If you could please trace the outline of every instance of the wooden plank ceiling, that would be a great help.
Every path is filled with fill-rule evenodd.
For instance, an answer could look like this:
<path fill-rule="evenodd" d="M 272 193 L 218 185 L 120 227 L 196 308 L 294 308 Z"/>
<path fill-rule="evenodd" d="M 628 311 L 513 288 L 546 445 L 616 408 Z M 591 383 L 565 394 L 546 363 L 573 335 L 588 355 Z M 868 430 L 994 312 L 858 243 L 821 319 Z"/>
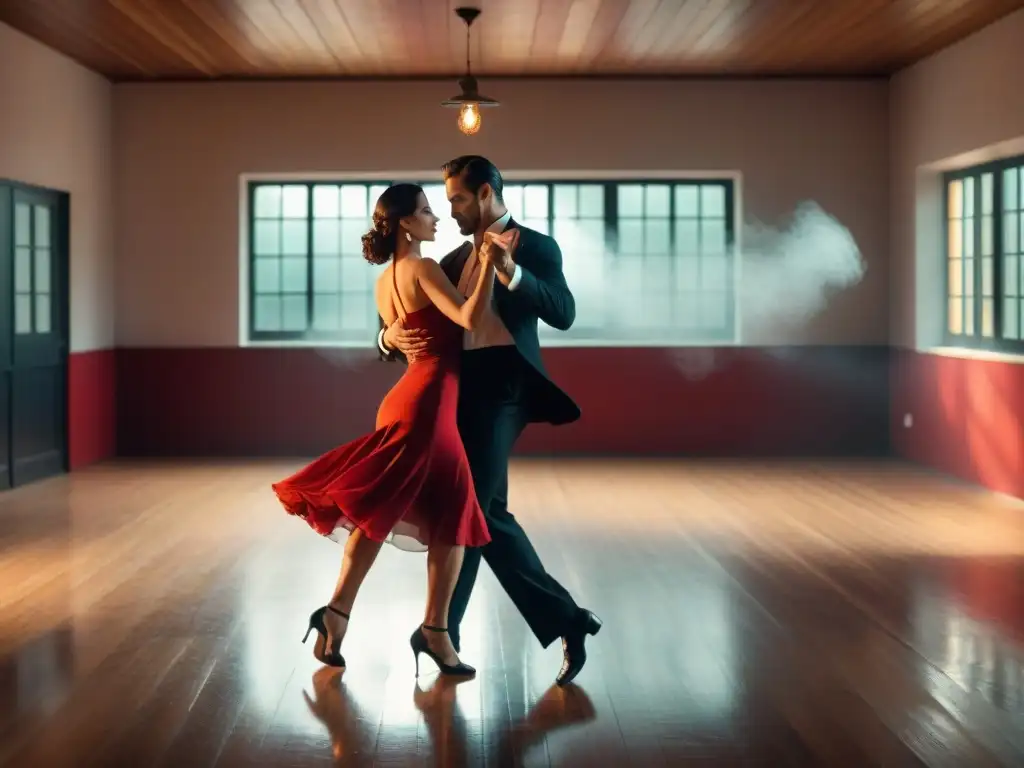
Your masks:
<path fill-rule="evenodd" d="M 1024 0 L 480 0 L 461 3 L 450 0 L 0 0 L 1 20 L 114 80 L 326 77 L 388 77 L 459 76 L 465 63 L 465 28 L 451 9 L 460 4 L 475 5 L 484 11 L 473 27 L 473 72 L 485 76 L 584 75 L 870 75 L 890 73 L 964 37 L 1024 5 Z"/>

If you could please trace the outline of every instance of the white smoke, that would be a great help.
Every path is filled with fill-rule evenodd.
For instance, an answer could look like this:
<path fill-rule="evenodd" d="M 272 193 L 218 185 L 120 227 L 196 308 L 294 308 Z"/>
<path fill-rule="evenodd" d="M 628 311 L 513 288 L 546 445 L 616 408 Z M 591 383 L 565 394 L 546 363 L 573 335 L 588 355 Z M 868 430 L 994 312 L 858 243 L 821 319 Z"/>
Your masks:
<path fill-rule="evenodd" d="M 859 248 L 849 229 L 814 202 L 803 202 L 797 208 L 788 227 L 780 230 L 756 221 L 743 226 L 741 241 L 741 277 L 738 294 L 744 324 L 748 326 L 791 326 L 806 323 L 823 310 L 833 295 L 858 283 L 866 273 L 866 265 Z"/>

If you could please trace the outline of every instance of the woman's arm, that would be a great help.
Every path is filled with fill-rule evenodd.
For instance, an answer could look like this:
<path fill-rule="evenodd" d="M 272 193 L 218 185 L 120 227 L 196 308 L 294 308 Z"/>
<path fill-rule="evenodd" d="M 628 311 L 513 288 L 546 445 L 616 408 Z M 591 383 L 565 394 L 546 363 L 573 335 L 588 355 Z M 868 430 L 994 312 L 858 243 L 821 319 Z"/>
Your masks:
<path fill-rule="evenodd" d="M 435 306 L 451 320 L 466 329 L 471 331 L 476 328 L 492 298 L 494 275 L 494 266 L 488 262 L 480 265 L 477 282 L 472 294 L 465 300 L 445 274 L 438 263 L 431 259 L 424 258 L 419 261 L 418 279 L 420 287 Z"/>

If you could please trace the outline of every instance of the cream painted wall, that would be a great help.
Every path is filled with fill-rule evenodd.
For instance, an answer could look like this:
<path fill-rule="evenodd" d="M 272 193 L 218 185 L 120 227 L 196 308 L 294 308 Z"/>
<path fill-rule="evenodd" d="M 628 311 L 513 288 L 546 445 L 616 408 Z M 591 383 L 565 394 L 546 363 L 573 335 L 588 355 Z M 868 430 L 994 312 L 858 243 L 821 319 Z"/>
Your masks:
<path fill-rule="evenodd" d="M 891 80 L 890 97 L 891 129 L 891 256 L 892 304 L 891 332 L 892 344 L 922 350 L 942 343 L 944 287 L 943 280 L 941 170 L 1024 153 L 1024 87 L 1020 84 L 1024 67 L 1024 9 L 905 70 Z"/>
<path fill-rule="evenodd" d="M 115 173 L 118 204 L 116 343 L 120 346 L 236 346 L 239 342 L 239 176 L 245 173 L 360 172 L 429 169 L 458 154 L 474 151 L 489 155 L 505 170 L 575 171 L 728 170 L 742 173 L 744 211 L 762 221 L 774 222 L 791 214 L 800 201 L 813 199 L 850 228 L 865 254 L 869 269 L 862 283 L 835 298 L 810 324 L 784 330 L 750 322 L 743 324 L 744 343 L 886 344 L 888 331 L 888 99 L 886 81 L 588 81 L 498 81 L 487 81 L 504 106 L 486 113 L 482 133 L 469 139 L 456 132 L 453 113 L 438 106 L 451 89 L 447 83 L 385 83 L 124 84 L 115 86 Z"/>
<path fill-rule="evenodd" d="M 71 193 L 70 281 L 71 285 L 71 352 L 78 352 L 114 346 L 114 254 L 112 178 L 112 87 L 108 81 L 0 22 L 0 177 Z"/>

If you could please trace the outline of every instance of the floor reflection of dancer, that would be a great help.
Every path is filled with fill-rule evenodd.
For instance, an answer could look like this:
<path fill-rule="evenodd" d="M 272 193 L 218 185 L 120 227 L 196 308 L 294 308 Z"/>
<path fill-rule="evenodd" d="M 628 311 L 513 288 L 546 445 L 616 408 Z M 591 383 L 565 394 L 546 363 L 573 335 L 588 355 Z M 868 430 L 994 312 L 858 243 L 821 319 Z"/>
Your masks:
<path fill-rule="evenodd" d="M 567 330 L 575 319 L 575 301 L 563 274 L 561 252 L 555 239 L 514 222 L 504 204 L 502 175 L 492 162 L 480 156 L 463 156 L 444 166 L 446 192 L 461 233 L 475 238 L 441 259 L 441 268 L 466 296 L 483 266 L 477 254 L 486 249 L 495 260 L 497 279 L 493 301 L 475 331 L 465 334 L 457 424 L 466 448 L 478 497 L 486 518 L 492 542 L 480 548 L 467 549 L 449 613 L 449 631 L 456 650 L 460 648 L 460 628 L 483 557 L 544 648 L 560 637 L 563 645 L 563 664 L 556 680 L 562 684 L 572 681 L 586 662 L 585 638 L 598 632 L 602 623 L 593 613 L 578 606 L 566 589 L 546 571 L 526 533 L 508 509 L 508 462 L 514 444 L 529 422 L 564 424 L 579 419 L 579 407 L 548 377 L 540 355 L 538 325 L 541 320 L 553 328 Z M 386 359 L 417 360 L 426 340 L 422 331 L 386 321 L 377 341 Z M 513 250 L 488 239 L 501 232 L 519 232 L 518 247 Z"/>

